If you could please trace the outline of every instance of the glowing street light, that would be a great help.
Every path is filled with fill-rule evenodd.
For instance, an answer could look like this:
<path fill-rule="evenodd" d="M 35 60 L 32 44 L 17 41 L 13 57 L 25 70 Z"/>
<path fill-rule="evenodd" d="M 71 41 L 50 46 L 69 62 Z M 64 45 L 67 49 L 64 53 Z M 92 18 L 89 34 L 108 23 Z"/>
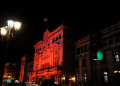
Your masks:
<path fill-rule="evenodd" d="M 21 22 L 15 22 L 14 25 L 15 30 L 19 30 L 21 25 Z"/>
<path fill-rule="evenodd" d="M 8 20 L 7 23 L 8 21 L 8 26 L 1 28 L 0 27 L 1 31 L 1 35 L 4 36 L 7 34 L 8 38 L 9 41 L 10 38 L 10 34 L 12 34 L 12 38 L 13 36 L 14 38 L 13 33 L 10 33 L 12 28 L 14 28 L 16 31 L 20 29 L 21 25 L 21 22 L 15 21 L 15 22 L 12 20 Z M 3 41 L 3 36 L 2 39 Z"/>
<path fill-rule="evenodd" d="M 11 28 L 13 28 L 14 22 L 13 20 L 8 20 L 7 23 L 8 21 L 8 26 Z"/>
<path fill-rule="evenodd" d="M 5 28 L 3 26 L 1 29 L 1 35 L 4 36 L 5 36 L 7 32 Z"/>

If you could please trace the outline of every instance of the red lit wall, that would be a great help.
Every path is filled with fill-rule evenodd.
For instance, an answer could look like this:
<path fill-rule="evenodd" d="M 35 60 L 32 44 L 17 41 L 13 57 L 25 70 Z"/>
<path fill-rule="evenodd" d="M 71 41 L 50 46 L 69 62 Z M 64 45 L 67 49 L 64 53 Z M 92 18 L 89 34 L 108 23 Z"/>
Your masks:
<path fill-rule="evenodd" d="M 25 69 L 25 59 L 26 59 L 24 55 L 21 59 L 22 60 L 20 72 L 19 83 L 24 83 L 24 77 L 25 71 L 24 73 Z"/>

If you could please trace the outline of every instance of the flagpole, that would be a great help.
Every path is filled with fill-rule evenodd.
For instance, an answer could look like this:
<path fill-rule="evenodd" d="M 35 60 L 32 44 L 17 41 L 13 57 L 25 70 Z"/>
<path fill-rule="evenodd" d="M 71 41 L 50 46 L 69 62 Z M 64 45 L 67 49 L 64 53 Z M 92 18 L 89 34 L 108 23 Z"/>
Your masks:
<path fill-rule="evenodd" d="M 44 20 L 42 21 L 47 23 L 46 27 L 48 30 L 49 26 L 49 20 L 47 16 L 46 18 L 42 19 Z"/>

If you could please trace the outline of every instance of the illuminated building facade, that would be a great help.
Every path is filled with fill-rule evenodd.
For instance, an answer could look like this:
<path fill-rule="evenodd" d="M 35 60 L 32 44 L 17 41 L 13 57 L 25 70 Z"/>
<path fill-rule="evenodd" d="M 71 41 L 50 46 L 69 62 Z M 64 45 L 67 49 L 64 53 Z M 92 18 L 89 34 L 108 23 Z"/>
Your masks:
<path fill-rule="evenodd" d="M 13 82 L 12 81 L 12 80 L 15 81 L 15 80 L 19 81 L 20 69 L 20 63 L 9 62 L 8 61 L 5 65 L 3 78 L 3 82 L 8 83 L 15 83 Z"/>
<path fill-rule="evenodd" d="M 74 30 L 76 29 L 69 28 L 66 26 L 62 25 L 60 26 L 52 32 L 51 32 L 47 29 L 45 33 L 44 31 L 43 38 L 43 39 L 38 42 L 38 43 L 33 46 L 35 48 L 34 59 L 34 63 L 33 68 L 34 72 L 31 72 L 29 75 L 29 82 L 34 82 L 38 84 L 43 83 L 41 82 L 45 79 L 50 79 L 54 78 L 56 83 L 69 83 L 69 80 L 73 80 L 73 82 L 75 78 L 74 73 L 74 42 L 75 40 L 79 35 L 80 34 L 79 31 Z M 64 81 L 65 80 L 67 81 Z"/>
<path fill-rule="evenodd" d="M 120 84 L 120 23 L 116 23 L 118 24 L 113 25 L 102 30 L 101 31 L 103 35 L 102 39 L 101 40 L 103 44 L 103 48 L 101 49 L 99 49 L 103 52 L 104 58 L 103 56 L 103 60 L 98 61 L 94 62 L 94 70 L 95 82 L 96 86 L 119 86 Z M 75 58 L 79 60 L 79 69 L 78 67 L 79 71 L 79 77 L 78 86 L 85 85 L 85 86 L 89 86 L 91 83 L 91 69 L 89 57 L 89 37 L 85 37 L 85 38 L 78 40 L 76 44 L 75 51 Z"/>

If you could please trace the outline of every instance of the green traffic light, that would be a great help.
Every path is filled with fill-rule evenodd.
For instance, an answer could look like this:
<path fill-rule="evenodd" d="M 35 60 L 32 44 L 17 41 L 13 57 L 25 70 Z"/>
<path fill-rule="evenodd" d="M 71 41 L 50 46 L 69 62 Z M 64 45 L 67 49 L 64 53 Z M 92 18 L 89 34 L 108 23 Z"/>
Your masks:
<path fill-rule="evenodd" d="M 99 59 L 94 59 L 94 61 L 101 60 L 103 59 L 103 53 L 100 51 L 97 52 L 97 58 Z"/>

